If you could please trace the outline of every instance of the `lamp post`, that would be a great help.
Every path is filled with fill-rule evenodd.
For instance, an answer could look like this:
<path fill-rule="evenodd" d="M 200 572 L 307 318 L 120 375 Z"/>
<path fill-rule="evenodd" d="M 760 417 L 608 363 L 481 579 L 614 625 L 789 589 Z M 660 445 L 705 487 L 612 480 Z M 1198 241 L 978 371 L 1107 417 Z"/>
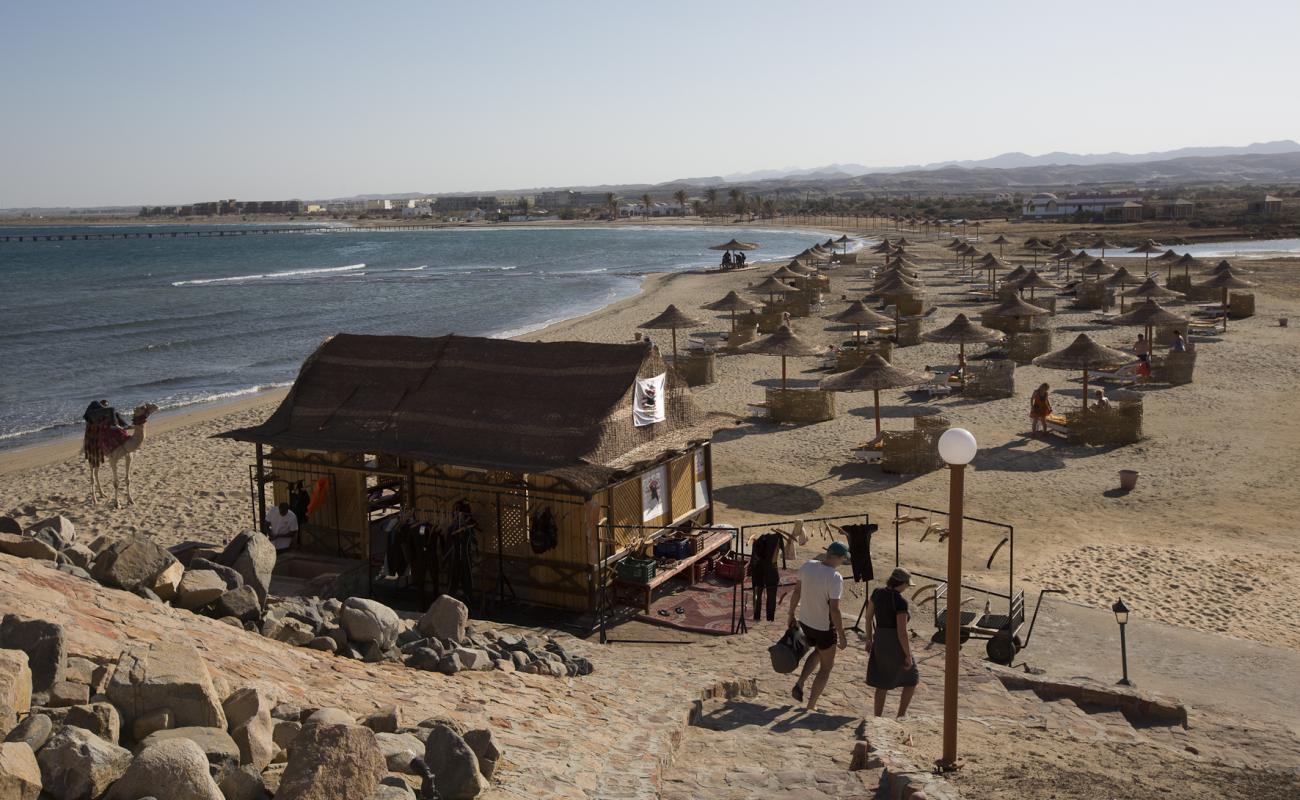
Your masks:
<path fill-rule="evenodd" d="M 950 466 L 950 493 L 948 519 L 948 559 L 943 738 L 943 755 L 939 762 L 942 769 L 956 769 L 958 765 L 957 752 L 958 681 L 960 645 L 964 478 L 965 468 L 975 457 L 978 443 L 970 432 L 961 428 L 952 428 L 942 434 L 938 443 L 939 456 Z"/>
<path fill-rule="evenodd" d="M 1129 609 L 1120 598 L 1112 607 L 1112 609 L 1120 629 L 1122 668 L 1122 677 L 1118 684 L 1125 686 L 1133 686 L 1128 675 L 1126 645 L 1126 625 L 1128 621 Z"/>

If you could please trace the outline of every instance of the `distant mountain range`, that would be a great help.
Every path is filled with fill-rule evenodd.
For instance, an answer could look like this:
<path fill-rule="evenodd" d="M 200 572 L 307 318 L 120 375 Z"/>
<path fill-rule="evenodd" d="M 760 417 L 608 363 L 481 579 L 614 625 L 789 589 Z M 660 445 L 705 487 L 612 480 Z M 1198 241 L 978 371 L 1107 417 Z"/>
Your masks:
<path fill-rule="evenodd" d="M 1281 140 L 1234 147 L 1189 147 L 1172 150 L 1135 154 L 1115 152 L 1099 154 L 1078 154 L 1057 151 L 1035 156 L 1019 152 L 1010 152 L 984 159 L 936 162 L 922 165 L 894 166 L 867 166 L 860 164 L 833 164 L 812 168 L 797 168 L 769 169 L 711 177 L 680 179 L 672 182 L 690 185 L 715 185 L 731 183 L 748 183 L 786 178 L 807 179 L 833 179 L 873 174 L 888 174 L 953 168 L 978 169 L 982 168 L 1013 169 L 1024 167 L 1111 164 L 1129 164 L 1171 160 L 1188 157 L 1213 157 L 1258 154 L 1262 155 L 1300 152 L 1300 144 L 1292 140 Z"/>

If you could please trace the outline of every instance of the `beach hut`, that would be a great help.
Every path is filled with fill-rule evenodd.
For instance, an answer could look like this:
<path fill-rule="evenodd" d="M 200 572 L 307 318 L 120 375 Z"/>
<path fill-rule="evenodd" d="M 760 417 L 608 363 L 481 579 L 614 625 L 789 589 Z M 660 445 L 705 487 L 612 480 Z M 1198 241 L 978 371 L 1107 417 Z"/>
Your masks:
<path fill-rule="evenodd" d="M 1228 327 L 1229 305 L 1229 290 L 1253 287 L 1255 283 L 1238 277 L 1230 268 L 1224 268 L 1208 280 L 1198 284 L 1199 287 L 1209 289 L 1218 289 L 1222 291 L 1222 308 L 1224 331 L 1226 332 Z"/>
<path fill-rule="evenodd" d="M 736 312 L 753 310 L 761 308 L 761 304 L 743 298 L 733 290 L 727 293 L 723 298 L 703 306 L 704 310 L 730 312 L 731 331 L 733 338 L 736 332 Z"/>
<path fill-rule="evenodd" d="M 671 331 L 672 339 L 672 353 L 673 361 L 676 362 L 678 357 L 677 338 L 677 329 L 699 327 L 705 325 L 703 321 L 684 313 L 673 304 L 670 304 L 663 312 L 647 322 L 638 325 L 639 329 L 660 330 L 667 329 Z"/>
<path fill-rule="evenodd" d="M 1083 410 L 1087 411 L 1088 399 L 1088 376 L 1090 371 L 1117 369 L 1133 360 L 1133 356 L 1128 353 L 1101 345 L 1095 342 L 1085 333 L 1081 333 L 1069 346 L 1060 350 L 1039 356 L 1032 361 L 1036 365 L 1048 369 L 1070 371 L 1081 371 L 1083 379 Z"/>
<path fill-rule="evenodd" d="M 822 379 L 819 385 L 822 390 L 837 392 L 872 391 L 876 439 L 881 437 L 880 391 L 907 387 L 924 383 L 927 379 L 927 375 L 895 367 L 879 355 L 873 354 L 861 365 L 852 370 Z"/>
<path fill-rule="evenodd" d="M 959 345 L 959 372 L 961 384 L 964 388 L 966 381 L 966 362 L 964 352 L 965 345 L 1000 341 L 1003 337 L 1003 333 L 974 323 L 963 313 L 959 313 L 949 324 L 923 334 L 922 339 L 929 342 L 950 344 L 955 343 Z"/>
<path fill-rule="evenodd" d="M 320 593 L 319 581 L 339 581 L 328 576 L 360 574 L 362 584 L 341 589 L 358 595 L 381 576 L 400 590 L 421 591 L 423 603 L 446 591 L 477 605 L 487 597 L 576 611 L 595 611 L 611 579 L 609 567 L 648 533 L 653 537 L 685 523 L 711 525 L 712 468 L 709 441 L 722 418 L 702 412 L 685 385 L 649 343 L 530 342 L 461 336 L 421 337 L 339 334 L 325 341 L 306 360 L 280 406 L 263 423 L 227 431 L 218 436 L 256 445 L 251 481 L 258 523 L 265 523 L 267 508 L 287 499 L 289 488 L 301 483 L 311 490 L 312 513 L 301 524 L 301 547 L 280 556 L 273 581 L 294 579 Z M 428 524 L 432 533 L 394 524 L 402 520 Z M 410 573 L 394 568 L 400 558 L 412 557 Z"/>

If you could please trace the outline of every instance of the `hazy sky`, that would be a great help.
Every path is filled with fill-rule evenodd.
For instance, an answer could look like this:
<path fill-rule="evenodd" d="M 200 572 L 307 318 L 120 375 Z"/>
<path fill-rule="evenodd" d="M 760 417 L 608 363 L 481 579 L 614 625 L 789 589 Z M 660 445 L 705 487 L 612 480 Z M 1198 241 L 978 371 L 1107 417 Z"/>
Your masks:
<path fill-rule="evenodd" d="M 1278 0 L 1235 3 L 1149 0 L 1071 2 L 898 2 L 785 0 L 612 2 L 214 2 L 3 2 L 0 15 L 0 207 L 191 202 L 226 197 L 245 199 L 322 198 L 364 193 L 439 192 L 605 183 L 650 182 L 768 168 L 847 162 L 886 165 L 985 157 L 1008 151 L 1132 152 L 1299 137 L 1300 1 Z"/>

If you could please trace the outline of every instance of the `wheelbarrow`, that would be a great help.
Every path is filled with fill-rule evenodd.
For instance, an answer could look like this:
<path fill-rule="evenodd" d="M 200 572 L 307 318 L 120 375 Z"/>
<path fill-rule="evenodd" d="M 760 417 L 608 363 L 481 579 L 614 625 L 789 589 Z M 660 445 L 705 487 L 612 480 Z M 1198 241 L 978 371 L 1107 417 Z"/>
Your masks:
<path fill-rule="evenodd" d="M 1025 600 L 1024 591 L 1017 591 L 1012 596 L 963 585 L 963 589 L 987 596 L 983 612 L 968 610 L 964 606 L 978 602 L 976 597 L 968 596 L 962 601 L 959 636 L 962 643 L 972 638 L 987 640 L 986 651 L 989 660 L 1002 665 L 1010 665 L 1021 650 L 1028 646 L 1044 596 L 1048 594 L 1066 594 L 1062 589 L 1043 589 L 1039 594 L 1033 614 L 1025 631 Z M 937 629 L 932 641 L 939 643 L 946 641 L 947 613 L 947 583 L 936 586 L 934 598 L 934 624 Z M 1007 613 L 995 613 L 990 609 L 993 598 L 1008 599 Z"/>

